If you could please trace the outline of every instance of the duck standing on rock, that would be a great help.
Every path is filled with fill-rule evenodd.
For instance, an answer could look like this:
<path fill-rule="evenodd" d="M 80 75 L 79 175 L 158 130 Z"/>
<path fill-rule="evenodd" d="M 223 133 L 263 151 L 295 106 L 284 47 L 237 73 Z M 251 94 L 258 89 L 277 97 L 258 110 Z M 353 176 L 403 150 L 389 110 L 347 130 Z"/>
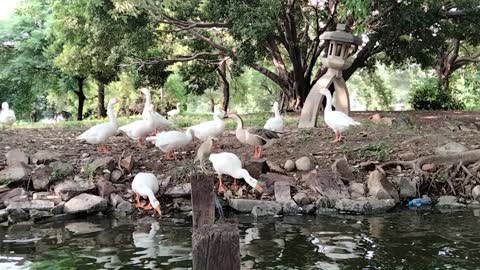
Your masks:
<path fill-rule="evenodd" d="M 4 125 L 10 126 L 15 123 L 16 119 L 15 114 L 13 110 L 9 109 L 9 106 L 7 102 L 3 102 L 2 104 L 2 108 L 0 114 L 0 123 Z"/>
<path fill-rule="evenodd" d="M 118 124 L 117 120 L 113 111 L 113 105 L 117 103 L 116 97 L 112 97 L 109 101 L 107 107 L 107 114 L 109 117 L 110 121 L 105 123 L 95 125 L 84 132 L 75 139 L 79 140 L 83 140 L 88 143 L 97 145 L 97 151 L 101 153 L 109 153 L 109 152 L 104 143 L 110 137 L 116 134 L 118 128 Z"/>
<path fill-rule="evenodd" d="M 152 110 L 152 116 L 154 125 L 154 129 L 152 133 L 152 135 L 157 134 L 158 130 L 162 130 L 170 126 L 171 122 L 164 117 L 153 109 L 151 101 L 151 91 L 147 88 L 143 88 L 139 90 L 145 95 L 145 103 L 144 108 L 142 114 L 142 118 L 147 121 L 150 113 L 150 110 Z"/>
<path fill-rule="evenodd" d="M 132 182 L 132 189 L 135 194 L 135 207 L 140 208 L 147 210 L 155 209 L 158 213 L 161 218 L 161 213 L 160 204 L 158 200 L 155 196 L 159 189 L 158 179 L 151 173 L 138 173 L 134 178 Z M 149 201 L 149 205 L 140 204 L 140 197 L 147 197 Z"/>
<path fill-rule="evenodd" d="M 209 138 L 208 140 L 201 145 L 197 152 L 197 156 L 202 158 L 208 157 L 208 158 L 212 164 L 215 171 L 218 176 L 219 183 L 218 192 L 227 192 L 223 184 L 223 180 L 222 175 L 228 175 L 234 178 L 234 183 L 233 181 L 232 187 L 234 190 L 238 190 L 237 180 L 235 179 L 243 178 L 246 182 L 249 185 L 259 192 L 263 192 L 258 180 L 251 177 L 247 170 L 243 169 L 241 161 L 235 154 L 228 152 L 215 153 L 211 153 L 212 150 L 213 138 Z"/>
<path fill-rule="evenodd" d="M 236 137 L 241 143 L 248 144 L 254 146 L 254 158 L 260 158 L 262 155 L 262 146 L 270 145 L 273 139 L 278 139 L 279 132 L 273 131 L 263 128 L 253 128 L 245 129 L 243 126 L 243 121 L 238 114 L 234 113 L 229 113 L 228 117 L 233 119 L 237 122 L 236 133 L 235 131 Z"/>
<path fill-rule="evenodd" d="M 146 120 L 138 120 L 130 123 L 119 128 L 122 131 L 126 133 L 126 135 L 132 139 L 137 140 L 138 146 L 142 148 L 146 148 L 145 147 L 142 143 L 142 139 L 147 137 L 154 129 L 153 110 L 153 106 L 154 105 L 150 104 L 149 109 Z"/>
<path fill-rule="evenodd" d="M 342 139 L 341 132 L 345 131 L 349 127 L 353 125 L 362 125 L 358 122 L 357 122 L 350 117 L 344 113 L 339 111 L 332 111 L 332 95 L 328 89 L 323 89 L 322 93 L 326 98 L 326 105 L 324 113 L 324 120 L 327 125 L 335 132 L 335 140 L 331 141 L 334 143 L 340 142 Z"/>
<path fill-rule="evenodd" d="M 279 104 L 278 102 L 274 102 L 273 106 L 273 110 L 275 114 L 275 116 L 271 118 L 269 118 L 264 126 L 264 128 L 272 131 L 279 132 L 283 132 L 284 125 L 283 120 L 281 116 L 279 108 Z"/>
<path fill-rule="evenodd" d="M 147 137 L 146 140 L 148 141 L 152 141 L 155 145 L 157 147 L 162 151 L 167 154 L 164 156 L 165 160 L 172 160 L 177 159 L 175 155 L 174 150 L 181 148 L 187 145 L 192 141 L 194 133 L 189 127 L 185 132 L 177 131 L 169 131 L 160 133 L 155 136 Z"/>

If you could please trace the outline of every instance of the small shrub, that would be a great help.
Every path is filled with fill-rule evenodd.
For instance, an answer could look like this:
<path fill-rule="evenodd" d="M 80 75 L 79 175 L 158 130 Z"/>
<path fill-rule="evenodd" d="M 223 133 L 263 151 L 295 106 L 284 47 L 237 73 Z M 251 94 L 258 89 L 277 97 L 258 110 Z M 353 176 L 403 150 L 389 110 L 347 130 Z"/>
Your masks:
<path fill-rule="evenodd" d="M 413 92 L 410 101 L 410 103 L 415 110 L 460 110 L 464 108 L 463 103 L 454 97 L 451 92 L 443 91 L 438 86 L 437 80 L 433 78 L 429 78 L 424 80 L 413 86 Z"/>

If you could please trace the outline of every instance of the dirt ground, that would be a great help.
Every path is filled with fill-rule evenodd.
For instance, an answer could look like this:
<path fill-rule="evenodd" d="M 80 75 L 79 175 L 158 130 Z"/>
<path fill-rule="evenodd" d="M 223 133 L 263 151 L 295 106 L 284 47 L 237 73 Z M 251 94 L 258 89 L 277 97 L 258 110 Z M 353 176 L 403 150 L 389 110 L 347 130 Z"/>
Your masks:
<path fill-rule="evenodd" d="M 418 157 L 432 154 L 437 147 L 449 142 L 458 142 L 463 144 L 469 149 L 480 149 L 480 112 L 440 112 L 356 112 L 352 113 L 353 118 L 362 121 L 362 126 L 350 129 L 345 135 L 345 141 L 337 145 L 330 142 L 334 137 L 334 133 L 320 122 L 320 128 L 299 130 L 294 126 L 288 126 L 286 132 L 278 142 L 264 151 L 264 156 L 271 162 L 282 167 L 287 159 L 295 160 L 303 156 L 310 156 L 313 162 L 321 168 L 329 168 L 335 159 L 346 156 L 351 165 L 356 165 L 363 161 L 385 161 L 398 159 L 399 155 L 406 152 L 413 152 Z M 0 130 L 0 169 L 6 167 L 5 155 L 8 150 L 18 148 L 31 155 L 40 150 L 54 150 L 64 155 L 76 168 L 76 173 L 80 173 L 82 162 L 87 153 L 90 157 L 99 156 L 94 146 L 73 139 L 84 130 L 58 128 L 26 129 L 18 129 Z M 120 134 L 109 139 L 107 146 L 116 160 L 123 156 L 133 155 L 136 164 L 131 175 L 141 171 L 148 171 L 164 177 L 170 176 L 174 179 L 180 180 L 190 171 L 195 152 L 199 145 L 198 141 L 191 144 L 178 154 L 179 159 L 175 161 L 163 161 L 163 153 L 152 145 L 145 149 L 138 148 L 134 142 L 124 135 Z M 235 139 L 234 130 L 227 130 L 219 142 L 222 146 L 222 151 L 228 151 L 238 154 L 243 161 L 251 159 L 253 155 L 253 147 L 242 145 Z M 367 118 L 376 113 L 396 119 L 396 123 L 390 126 L 382 124 L 376 124 Z M 360 171 L 354 170 L 358 178 L 365 177 Z M 128 185 L 132 175 L 122 180 Z M 412 144 L 401 144 L 407 140 L 414 140 Z"/>

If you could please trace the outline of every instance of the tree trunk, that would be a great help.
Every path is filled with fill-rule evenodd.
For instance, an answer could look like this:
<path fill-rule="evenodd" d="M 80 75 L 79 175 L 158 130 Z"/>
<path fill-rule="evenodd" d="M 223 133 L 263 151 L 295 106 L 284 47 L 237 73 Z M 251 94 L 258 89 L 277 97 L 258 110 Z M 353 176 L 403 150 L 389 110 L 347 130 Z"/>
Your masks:
<path fill-rule="evenodd" d="M 105 83 L 101 81 L 98 81 L 98 115 L 103 118 L 107 116 L 105 106 L 105 101 L 104 103 L 105 97 Z"/>
<path fill-rule="evenodd" d="M 213 112 L 214 112 L 215 106 L 215 101 L 212 97 L 210 100 L 210 111 Z"/>
<path fill-rule="evenodd" d="M 227 112 L 229 104 L 230 91 L 229 90 L 229 83 L 227 77 L 226 60 L 223 60 L 218 70 L 218 73 L 220 77 L 220 83 L 223 95 L 223 109 L 226 113 Z"/>
<path fill-rule="evenodd" d="M 83 89 L 84 85 L 85 78 L 77 78 L 78 87 L 77 91 L 75 91 L 76 96 L 77 94 L 78 100 L 77 115 L 77 119 L 78 121 L 82 121 L 83 119 L 83 113 L 84 103 L 86 99 Z"/>

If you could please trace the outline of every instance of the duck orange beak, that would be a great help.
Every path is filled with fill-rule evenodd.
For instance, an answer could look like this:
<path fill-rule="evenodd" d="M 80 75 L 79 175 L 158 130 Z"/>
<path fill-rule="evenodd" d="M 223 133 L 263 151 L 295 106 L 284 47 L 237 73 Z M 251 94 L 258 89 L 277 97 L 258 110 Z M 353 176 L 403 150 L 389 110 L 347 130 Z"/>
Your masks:
<path fill-rule="evenodd" d="M 263 189 L 259 184 L 258 182 L 256 186 L 255 185 L 255 190 L 259 192 L 259 193 L 263 193 Z"/>

